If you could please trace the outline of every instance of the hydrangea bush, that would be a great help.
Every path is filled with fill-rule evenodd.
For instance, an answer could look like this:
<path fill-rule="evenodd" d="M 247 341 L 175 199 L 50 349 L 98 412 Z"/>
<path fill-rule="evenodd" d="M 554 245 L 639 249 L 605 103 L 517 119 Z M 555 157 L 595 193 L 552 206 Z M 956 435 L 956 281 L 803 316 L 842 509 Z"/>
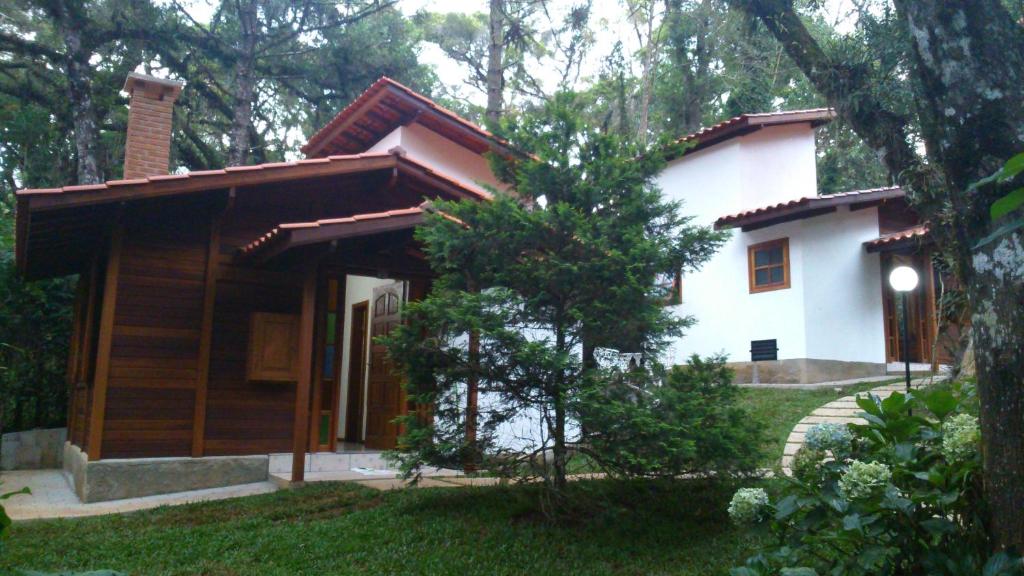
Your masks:
<path fill-rule="evenodd" d="M 853 459 L 839 478 L 837 485 L 839 494 L 849 501 L 866 499 L 883 491 L 890 483 L 892 479 L 892 473 L 887 465 L 877 462 L 868 463 Z"/>
<path fill-rule="evenodd" d="M 728 512 L 733 521 L 739 524 L 750 524 L 758 522 L 764 519 L 768 510 L 769 500 L 767 492 L 761 488 L 741 488 L 734 495 L 729 505 Z"/>
<path fill-rule="evenodd" d="M 847 426 L 834 423 L 822 423 L 812 426 L 805 435 L 805 444 L 812 450 L 831 453 L 836 460 L 844 460 L 850 453 L 853 437 Z"/>
<path fill-rule="evenodd" d="M 956 383 L 906 395 L 897 393 L 883 400 L 872 395 L 857 398 L 867 424 L 846 426 L 820 425 L 808 430 L 805 446 L 794 456 L 793 477 L 782 479 L 780 493 L 770 499 L 745 489 L 736 494 L 728 511 L 736 522 L 764 519 L 778 540 L 776 545 L 748 559 L 744 566 L 732 569 L 733 576 L 818 575 L 832 574 L 854 576 L 927 574 L 931 576 L 955 576 L 979 574 L 986 576 L 1024 575 L 1020 559 L 1003 553 L 990 558 L 991 545 L 985 533 L 977 418 L 965 412 L 973 403 L 973 387 Z"/>

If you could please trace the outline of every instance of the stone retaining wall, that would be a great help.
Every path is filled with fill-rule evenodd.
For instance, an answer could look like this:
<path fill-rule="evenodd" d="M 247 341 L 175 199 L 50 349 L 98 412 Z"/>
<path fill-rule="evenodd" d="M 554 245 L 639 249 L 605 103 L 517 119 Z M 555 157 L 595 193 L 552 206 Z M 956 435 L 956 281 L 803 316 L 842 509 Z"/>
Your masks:
<path fill-rule="evenodd" d="M 3 434 L 0 440 L 0 470 L 60 469 L 62 464 L 63 448 L 67 435 L 67 428 L 56 428 L 52 429 L 39 429 Z"/>
<path fill-rule="evenodd" d="M 734 382 L 739 384 L 758 383 L 784 383 L 801 384 L 838 381 L 878 376 L 884 376 L 886 372 L 886 365 L 881 363 L 853 362 L 802 358 L 768 361 L 746 362 L 732 362 L 727 365 L 735 371 Z"/>
<path fill-rule="evenodd" d="M 72 477 L 76 493 L 82 502 L 97 502 L 259 482 L 267 480 L 269 457 L 264 455 L 190 458 L 186 457 L 122 459 L 110 459 L 89 462 L 87 455 L 77 447 L 67 442 L 65 449 L 64 468 Z"/>

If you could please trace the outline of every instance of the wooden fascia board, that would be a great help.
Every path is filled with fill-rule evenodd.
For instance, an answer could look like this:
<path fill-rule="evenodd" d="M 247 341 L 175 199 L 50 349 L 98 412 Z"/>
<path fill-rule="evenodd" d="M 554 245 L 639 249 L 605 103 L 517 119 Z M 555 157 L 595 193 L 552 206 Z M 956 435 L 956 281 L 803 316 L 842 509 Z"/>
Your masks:
<path fill-rule="evenodd" d="M 248 171 L 228 172 L 211 176 L 165 180 L 135 184 L 119 184 L 102 191 L 53 193 L 21 195 L 18 199 L 27 198 L 29 210 L 47 210 L 127 200 L 139 200 L 236 187 L 241 187 L 282 182 L 292 180 L 324 177 L 391 168 L 395 166 L 396 162 L 394 155 L 382 155 L 341 161 L 324 161 L 318 164 L 298 164 Z"/>
<path fill-rule="evenodd" d="M 747 232 L 779 224 L 834 212 L 838 209 L 836 205 L 830 205 L 821 207 L 809 209 L 804 207 L 766 214 L 745 221 L 741 226 L 742 231 Z"/>
<path fill-rule="evenodd" d="M 344 132 L 364 114 L 360 113 L 355 113 L 328 133 L 323 135 L 312 147 L 304 151 L 306 157 L 311 158 L 316 157 L 328 146 L 343 132 Z M 368 99 L 363 105 L 363 110 L 371 109 L 375 106 L 391 91 L 391 87 L 385 87 Z"/>
<path fill-rule="evenodd" d="M 391 217 L 371 220 L 330 224 L 324 224 L 316 227 L 285 229 L 281 230 L 281 236 L 274 240 L 272 246 L 263 251 L 258 251 L 254 259 L 258 263 L 263 264 L 292 249 L 309 245 L 361 236 L 377 234 L 410 228 L 423 222 L 423 214 Z"/>

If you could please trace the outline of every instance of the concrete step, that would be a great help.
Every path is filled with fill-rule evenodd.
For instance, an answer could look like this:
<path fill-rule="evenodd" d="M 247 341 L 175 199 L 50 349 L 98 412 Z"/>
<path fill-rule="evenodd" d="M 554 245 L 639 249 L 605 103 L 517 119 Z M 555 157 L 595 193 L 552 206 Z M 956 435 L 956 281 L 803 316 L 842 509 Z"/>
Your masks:
<path fill-rule="evenodd" d="M 305 469 L 306 473 L 317 472 L 344 472 L 356 469 L 388 469 L 394 466 L 384 458 L 383 452 L 353 452 L 333 453 L 324 452 L 320 453 L 307 453 L 305 460 Z M 271 474 L 290 473 L 292 465 L 292 453 L 279 453 L 269 455 L 269 470 Z"/>

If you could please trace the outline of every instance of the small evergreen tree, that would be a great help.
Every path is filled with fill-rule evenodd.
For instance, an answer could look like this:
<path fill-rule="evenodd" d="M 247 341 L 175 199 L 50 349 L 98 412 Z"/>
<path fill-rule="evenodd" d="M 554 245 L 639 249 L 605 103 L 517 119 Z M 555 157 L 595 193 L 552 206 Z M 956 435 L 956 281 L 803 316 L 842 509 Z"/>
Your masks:
<path fill-rule="evenodd" d="M 406 324 L 386 338 L 392 359 L 404 373 L 410 401 L 429 408 L 405 417 L 400 449 L 404 470 L 410 474 L 424 464 L 459 467 L 467 463 L 518 476 L 539 476 L 553 489 L 565 486 L 571 452 L 587 445 L 587 436 L 602 431 L 581 427 L 578 409 L 582 397 L 593 399 L 592 388 L 601 369 L 593 358 L 596 347 L 642 353 L 645 364 L 655 364 L 669 341 L 693 321 L 665 308 L 668 288 L 658 280 L 703 265 L 722 242 L 724 236 L 681 215 L 679 203 L 666 201 L 652 179 L 665 163 L 662 151 L 645 153 L 612 134 L 599 132 L 580 121 L 574 93 L 557 94 L 538 114 L 506 119 L 498 131 L 532 156 L 492 160 L 497 175 L 511 187 L 488 202 L 441 202 L 417 235 L 437 276 L 429 296 L 406 307 Z"/>

